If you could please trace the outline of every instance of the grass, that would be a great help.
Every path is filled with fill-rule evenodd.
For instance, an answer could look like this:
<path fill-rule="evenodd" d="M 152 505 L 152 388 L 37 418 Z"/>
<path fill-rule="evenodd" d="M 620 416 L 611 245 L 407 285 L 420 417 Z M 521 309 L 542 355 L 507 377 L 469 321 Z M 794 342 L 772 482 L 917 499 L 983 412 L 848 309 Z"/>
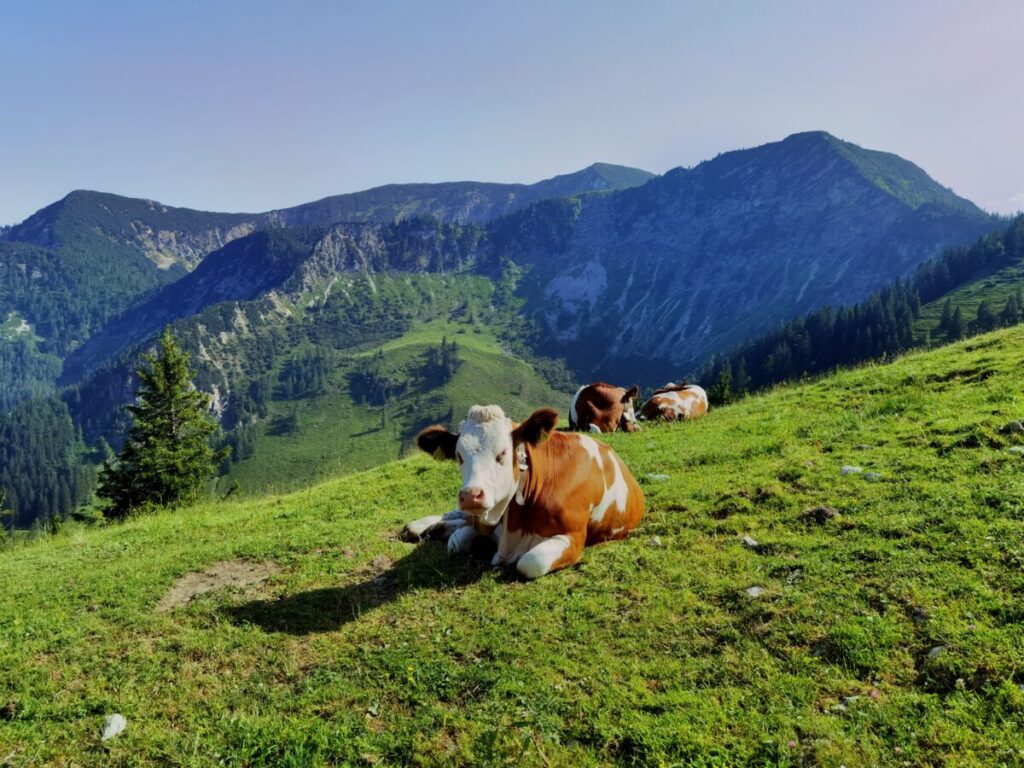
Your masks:
<path fill-rule="evenodd" d="M 587 550 L 580 566 L 528 584 L 431 544 L 403 544 L 393 535 L 407 520 L 451 508 L 458 482 L 455 467 L 418 456 L 287 495 L 208 504 L 98 529 L 75 529 L 0 553 L 0 754 L 10 765 L 558 765 L 1007 766 L 1024 764 L 1024 463 L 999 427 L 1024 415 L 1024 327 L 747 399 L 692 423 L 649 428 L 640 434 L 609 436 L 648 496 L 648 515 L 629 540 Z M 273 561 L 280 570 L 263 586 L 211 592 L 167 613 L 154 610 L 176 577 L 221 560 Z M 126 733 L 104 744 L 97 737 L 104 716 L 117 710 L 129 719 Z M 841 515 L 818 524 L 804 513 L 825 504 Z M 841 475 L 843 465 L 860 465 L 866 473 Z M 755 550 L 741 544 L 743 534 L 760 542 Z"/>

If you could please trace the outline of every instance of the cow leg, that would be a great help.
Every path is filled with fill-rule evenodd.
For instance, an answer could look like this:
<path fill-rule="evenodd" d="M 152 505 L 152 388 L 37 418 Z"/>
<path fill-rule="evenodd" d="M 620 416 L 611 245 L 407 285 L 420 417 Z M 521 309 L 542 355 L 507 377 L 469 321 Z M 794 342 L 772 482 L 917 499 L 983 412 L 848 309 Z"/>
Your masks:
<path fill-rule="evenodd" d="M 595 423 L 590 423 L 588 426 L 588 430 L 590 433 L 601 434 L 602 432 L 601 428 Z"/>
<path fill-rule="evenodd" d="M 477 530 L 471 525 L 466 524 L 454 530 L 448 539 L 447 549 L 451 553 L 464 553 L 470 550 L 472 542 L 477 537 Z"/>
<path fill-rule="evenodd" d="M 417 519 L 407 524 L 400 534 L 401 540 L 409 542 L 417 542 L 425 538 L 438 538 L 449 539 L 453 532 L 467 525 L 468 517 L 465 512 L 458 510 L 453 510 L 443 515 L 433 515 Z"/>
<path fill-rule="evenodd" d="M 585 542 L 585 531 L 578 534 L 563 534 L 547 538 L 532 548 L 518 560 L 517 569 L 522 576 L 528 579 L 536 579 L 553 571 L 566 567 L 575 563 L 580 559 Z"/>

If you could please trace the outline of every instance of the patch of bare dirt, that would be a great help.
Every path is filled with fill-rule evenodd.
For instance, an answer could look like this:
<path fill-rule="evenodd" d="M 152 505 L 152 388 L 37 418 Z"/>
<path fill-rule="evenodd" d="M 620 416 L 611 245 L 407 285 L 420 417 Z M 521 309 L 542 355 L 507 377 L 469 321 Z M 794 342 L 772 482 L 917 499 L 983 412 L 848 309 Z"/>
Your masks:
<path fill-rule="evenodd" d="M 249 588 L 264 583 L 273 575 L 279 572 L 280 568 L 276 563 L 269 561 L 256 562 L 240 560 L 218 562 L 202 570 L 190 572 L 177 578 L 155 608 L 158 612 L 165 612 L 186 604 L 198 596 L 212 591 L 228 587 L 239 588 Z"/>

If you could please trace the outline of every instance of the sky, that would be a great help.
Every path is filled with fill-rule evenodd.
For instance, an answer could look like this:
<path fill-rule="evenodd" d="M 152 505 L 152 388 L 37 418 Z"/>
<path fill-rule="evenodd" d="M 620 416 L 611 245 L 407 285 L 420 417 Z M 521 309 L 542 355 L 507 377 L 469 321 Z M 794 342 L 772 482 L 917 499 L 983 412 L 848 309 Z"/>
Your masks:
<path fill-rule="evenodd" d="M 74 189 L 94 189 L 207 210 L 259 212 L 392 182 L 467 180 L 531 182 L 601 161 L 631 165 L 659 173 L 806 130 L 824 130 L 869 148 L 895 152 L 920 165 L 938 181 L 991 211 L 1024 210 L 1024 1 L 976 2 L 870 0 L 815 2 L 606 2 L 602 0 L 375 2 L 150 2 L 6 0 L 0 13 L 0 224 L 15 223 Z"/>

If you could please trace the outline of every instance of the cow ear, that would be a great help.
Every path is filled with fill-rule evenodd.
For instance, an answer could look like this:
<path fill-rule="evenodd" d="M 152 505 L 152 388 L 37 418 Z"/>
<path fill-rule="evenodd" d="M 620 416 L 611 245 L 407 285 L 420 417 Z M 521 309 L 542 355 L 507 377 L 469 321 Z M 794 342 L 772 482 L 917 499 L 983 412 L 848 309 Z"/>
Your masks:
<path fill-rule="evenodd" d="M 640 391 L 638 385 L 635 385 L 627 391 L 623 397 L 621 402 L 626 403 L 634 399 L 638 398 Z"/>
<path fill-rule="evenodd" d="M 456 445 L 459 435 L 453 434 L 440 425 L 432 425 L 421 431 L 416 438 L 416 443 L 420 450 L 432 455 L 437 460 L 454 459 L 456 455 Z"/>
<path fill-rule="evenodd" d="M 557 424 L 559 415 L 555 409 L 543 408 L 536 411 L 527 419 L 513 430 L 513 440 L 514 444 L 526 443 L 537 444 L 546 440 Z"/>

